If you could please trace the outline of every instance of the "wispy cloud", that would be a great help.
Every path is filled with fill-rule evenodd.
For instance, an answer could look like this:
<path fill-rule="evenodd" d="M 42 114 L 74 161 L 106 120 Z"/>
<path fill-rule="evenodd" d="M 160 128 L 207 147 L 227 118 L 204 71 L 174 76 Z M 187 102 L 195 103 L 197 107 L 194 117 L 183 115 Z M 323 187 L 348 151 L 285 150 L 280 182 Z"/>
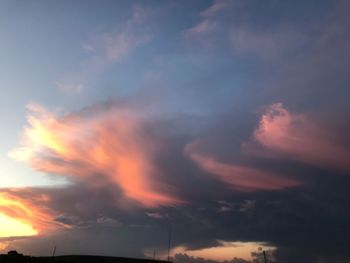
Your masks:
<path fill-rule="evenodd" d="M 167 214 L 163 214 L 159 212 L 146 212 L 146 215 L 152 218 L 159 219 L 163 219 L 168 217 L 168 215 Z"/>
<path fill-rule="evenodd" d="M 223 49 L 230 54 L 242 56 L 248 56 L 265 60 L 271 60 L 292 54 L 298 50 L 303 48 L 309 39 L 306 28 L 290 24 L 274 24 L 262 23 L 259 27 L 254 23 L 255 17 L 249 11 L 254 5 L 246 1 L 239 1 L 213 1 L 212 5 L 198 14 L 198 22 L 183 32 L 184 37 L 189 40 L 192 45 L 198 46 L 198 43 L 205 47 L 209 47 L 217 49 Z M 307 25 L 307 28 L 312 26 Z"/>
<path fill-rule="evenodd" d="M 215 29 L 216 23 L 207 19 L 204 19 L 193 27 L 188 29 L 184 32 L 184 35 L 187 37 L 193 37 L 197 35 L 207 33 Z"/>
<path fill-rule="evenodd" d="M 216 30 L 219 25 L 218 21 L 216 16 L 223 10 L 232 4 L 230 1 L 214 1 L 212 5 L 205 10 L 199 13 L 200 20 L 199 22 L 190 28 L 186 29 L 183 33 L 185 37 L 189 38 L 193 38 L 202 37 L 209 33 L 210 33 Z"/>
<path fill-rule="evenodd" d="M 82 91 L 84 87 L 83 88 L 83 84 L 79 83 L 72 84 L 66 83 L 64 84 L 60 82 L 56 82 L 57 87 L 63 92 L 67 94 L 72 95 L 80 94 Z"/>
<path fill-rule="evenodd" d="M 208 8 L 200 13 L 201 16 L 205 18 L 209 18 L 214 16 L 215 15 L 220 11 L 226 8 L 231 4 L 230 1 L 214 0 L 212 5 Z"/>
<path fill-rule="evenodd" d="M 236 54 L 252 56 L 262 59 L 269 60 L 275 59 L 299 48 L 306 43 L 307 38 L 304 32 L 298 31 L 295 29 L 285 26 L 273 28 L 263 31 L 250 28 L 246 26 L 233 26 L 229 34 L 230 36 L 230 41 L 232 49 Z"/>
<path fill-rule="evenodd" d="M 132 5 L 132 12 L 130 17 L 124 24 L 120 26 L 118 30 L 112 30 L 94 35 L 82 44 L 82 49 L 91 57 L 84 62 L 83 61 L 81 68 L 74 72 L 69 74 L 61 80 L 56 82 L 56 84 L 61 91 L 71 94 L 80 94 L 89 83 L 92 80 L 115 63 L 121 63 L 136 49 L 143 44 L 147 43 L 152 37 L 148 30 L 147 23 L 151 16 L 151 11 L 140 5 Z"/>

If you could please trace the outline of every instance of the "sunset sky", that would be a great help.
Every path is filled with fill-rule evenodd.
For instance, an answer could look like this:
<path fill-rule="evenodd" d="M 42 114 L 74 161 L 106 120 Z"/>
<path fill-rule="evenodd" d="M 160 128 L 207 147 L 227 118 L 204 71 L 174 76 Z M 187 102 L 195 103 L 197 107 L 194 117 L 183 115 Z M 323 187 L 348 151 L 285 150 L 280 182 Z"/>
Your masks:
<path fill-rule="evenodd" d="M 171 252 L 174 262 L 199 263 L 229 260 L 233 263 L 246 263 L 259 248 L 270 251 L 270 259 L 280 263 L 297 263 L 350 262 L 349 242 L 350 238 L 350 136 L 350 0 L 312 0 L 306 1 L 284 0 L 172 0 L 115 1 L 71 0 L 0 0 L 0 115 L 1 125 L 0 150 L 0 254 L 12 250 L 31 255 L 50 255 L 55 245 L 58 255 L 79 254 L 137 257 L 167 258 L 168 232 L 172 233 Z"/>

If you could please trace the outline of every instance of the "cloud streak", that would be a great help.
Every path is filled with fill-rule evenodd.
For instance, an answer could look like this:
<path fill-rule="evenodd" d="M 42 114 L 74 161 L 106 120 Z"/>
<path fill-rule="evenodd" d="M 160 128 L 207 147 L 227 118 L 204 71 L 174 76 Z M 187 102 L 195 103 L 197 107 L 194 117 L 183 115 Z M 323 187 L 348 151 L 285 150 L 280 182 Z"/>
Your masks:
<path fill-rule="evenodd" d="M 289 187 L 294 187 L 300 185 L 300 183 L 294 180 L 286 178 L 280 175 L 255 168 L 247 166 L 235 164 L 229 164 L 218 161 L 213 157 L 207 156 L 195 149 L 197 142 L 187 145 L 185 152 L 200 168 L 218 177 L 222 181 L 230 185 L 233 189 L 243 191 L 272 190 L 277 190 Z"/>

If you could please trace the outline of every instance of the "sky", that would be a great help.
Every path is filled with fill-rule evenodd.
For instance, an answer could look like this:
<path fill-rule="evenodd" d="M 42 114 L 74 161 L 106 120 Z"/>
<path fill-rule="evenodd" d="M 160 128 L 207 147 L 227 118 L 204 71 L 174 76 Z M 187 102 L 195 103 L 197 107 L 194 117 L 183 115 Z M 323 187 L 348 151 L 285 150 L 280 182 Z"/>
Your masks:
<path fill-rule="evenodd" d="M 56 245 L 56 255 L 75 254 L 166 258 L 170 231 L 172 261 L 186 263 L 239 263 L 258 262 L 262 250 L 267 250 L 270 262 L 337 263 L 349 262 L 350 179 L 350 73 L 350 2 L 345 0 L 279 1 L 240 0 L 86 1 L 0 0 L 0 118 L 1 122 L 0 153 L 0 254 L 12 250 L 31 255 L 50 255 Z"/>

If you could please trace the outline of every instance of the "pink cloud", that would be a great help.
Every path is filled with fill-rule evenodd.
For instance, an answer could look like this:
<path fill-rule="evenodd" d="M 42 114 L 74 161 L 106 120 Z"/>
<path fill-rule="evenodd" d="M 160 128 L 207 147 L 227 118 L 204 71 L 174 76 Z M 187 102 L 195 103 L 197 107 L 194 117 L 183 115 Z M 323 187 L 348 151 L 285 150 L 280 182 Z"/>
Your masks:
<path fill-rule="evenodd" d="M 153 158 L 157 150 L 156 142 L 142 131 L 142 117 L 129 110 L 120 108 L 98 109 L 91 109 L 88 113 L 72 114 L 61 117 L 37 105 L 29 105 L 28 124 L 24 129 L 22 136 L 22 145 L 9 154 L 14 158 L 26 162 L 36 170 L 65 176 L 74 180 L 83 182 L 97 188 L 111 186 L 121 190 L 125 198 L 133 200 L 146 207 L 153 207 L 163 205 L 175 205 L 180 203 L 179 199 L 171 194 L 172 190 L 170 186 L 162 182 L 162 175 L 154 165 Z"/>
<path fill-rule="evenodd" d="M 254 132 L 254 140 L 261 145 L 265 149 L 263 153 L 278 156 L 286 156 L 304 162 L 313 164 L 319 166 L 326 166 L 349 170 L 350 166 L 349 160 L 350 156 L 350 150 L 345 146 L 336 141 L 331 131 L 314 121 L 306 114 L 298 114 L 292 113 L 285 109 L 281 103 L 277 103 L 269 106 L 262 116 L 258 127 Z"/>
<path fill-rule="evenodd" d="M 294 180 L 286 178 L 278 174 L 247 166 L 235 164 L 229 164 L 221 162 L 210 156 L 205 155 L 197 150 L 196 149 L 198 145 L 198 141 L 187 145 L 185 150 L 186 154 L 202 169 L 214 175 L 222 181 L 230 185 L 233 189 L 243 191 L 272 190 L 276 190 L 300 185 L 300 183 Z"/>

